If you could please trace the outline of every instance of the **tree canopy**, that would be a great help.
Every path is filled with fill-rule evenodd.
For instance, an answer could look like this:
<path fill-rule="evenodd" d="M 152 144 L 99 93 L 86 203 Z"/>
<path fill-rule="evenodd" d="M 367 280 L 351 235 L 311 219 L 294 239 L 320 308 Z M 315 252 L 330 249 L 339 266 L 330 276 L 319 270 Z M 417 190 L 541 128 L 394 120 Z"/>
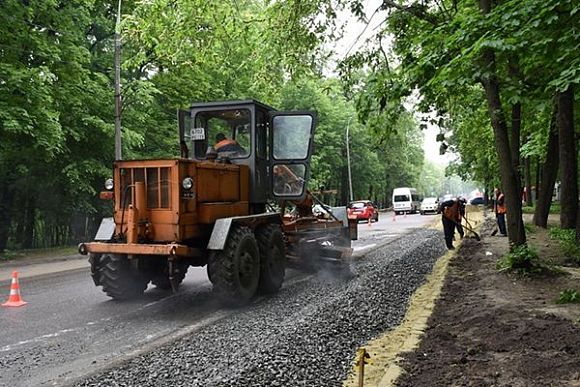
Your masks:
<path fill-rule="evenodd" d="M 361 48 L 339 62 L 339 77 L 327 77 L 331 52 L 328 43 L 340 39 L 339 17 L 347 12 L 364 22 L 368 20 L 361 0 L 223 1 L 171 0 L 122 1 L 122 134 L 124 158 L 179 157 L 175 111 L 194 102 L 254 98 L 281 109 L 315 109 L 319 115 L 310 187 L 331 204 L 344 204 L 350 199 L 346 139 L 347 129 L 354 199 L 371 199 L 387 207 L 393 186 L 416 186 L 430 192 L 441 191 L 442 170 L 424 160 L 421 129 L 428 125 L 439 127 L 442 149 L 460 154 L 447 173 L 478 181 L 489 190 L 501 184 L 508 195 L 508 223 L 513 243 L 525 242 L 521 219 L 521 186 L 551 191 L 559 165 L 547 150 L 559 148 L 563 202 L 569 227 L 577 198 L 577 157 L 574 122 L 575 88 L 580 81 L 578 2 L 571 0 L 537 0 L 467 1 L 438 0 L 382 1 L 376 11 L 385 19 Z M 96 198 L 105 178 L 110 175 L 114 154 L 113 64 L 116 4 L 100 0 L 4 0 L 0 8 L 0 249 L 52 246 L 90 238 L 96 223 L 111 210 Z M 545 212 L 538 204 L 538 216 Z"/>

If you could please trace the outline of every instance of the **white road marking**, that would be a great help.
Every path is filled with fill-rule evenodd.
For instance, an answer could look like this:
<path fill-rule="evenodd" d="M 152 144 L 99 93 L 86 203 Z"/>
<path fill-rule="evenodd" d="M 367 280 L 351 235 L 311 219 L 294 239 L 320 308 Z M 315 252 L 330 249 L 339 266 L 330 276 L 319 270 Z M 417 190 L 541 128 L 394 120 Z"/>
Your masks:
<path fill-rule="evenodd" d="M 35 342 L 41 342 L 45 341 L 45 339 L 57 337 L 65 333 L 72 332 L 76 331 L 78 329 L 65 329 L 54 333 L 48 334 L 43 335 L 35 338 L 18 342 L 14 344 L 4 346 L 4 347 L 0 348 L 0 352 L 6 352 L 23 345 Z"/>

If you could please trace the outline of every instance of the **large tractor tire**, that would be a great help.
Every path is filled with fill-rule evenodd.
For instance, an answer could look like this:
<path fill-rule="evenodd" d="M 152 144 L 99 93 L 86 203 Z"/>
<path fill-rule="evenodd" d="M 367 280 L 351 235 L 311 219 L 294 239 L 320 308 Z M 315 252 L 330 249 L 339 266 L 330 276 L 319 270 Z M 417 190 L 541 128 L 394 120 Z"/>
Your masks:
<path fill-rule="evenodd" d="M 91 256 L 91 274 L 95 283 L 102 286 L 104 292 L 110 297 L 117 300 L 125 300 L 140 297 L 147 287 L 148 278 L 131 267 L 129 261 L 125 255 L 113 254 L 105 254 L 98 256 Z"/>
<path fill-rule="evenodd" d="M 286 256 L 284 238 L 282 231 L 279 225 L 275 224 L 260 227 L 256 232 L 256 238 L 258 243 L 260 254 L 260 273 L 258 291 L 263 294 L 269 294 L 277 292 L 282 285 L 285 276 L 286 260 Z"/>
<path fill-rule="evenodd" d="M 208 276 L 213 285 L 214 291 L 217 295 L 224 303 L 232 305 L 247 303 L 255 294 L 258 287 L 260 268 L 260 260 L 258 244 L 253 233 L 248 227 L 242 226 L 233 226 L 229 234 L 228 239 L 223 250 L 210 252 L 208 263 Z"/>
<path fill-rule="evenodd" d="M 91 253 L 90 255 L 89 253 L 89 260 L 91 272 L 91 277 L 95 284 L 95 286 L 99 286 L 101 285 L 100 280 L 101 277 L 99 273 L 99 266 L 101 261 L 102 255 L 100 254 L 95 254 Z"/>

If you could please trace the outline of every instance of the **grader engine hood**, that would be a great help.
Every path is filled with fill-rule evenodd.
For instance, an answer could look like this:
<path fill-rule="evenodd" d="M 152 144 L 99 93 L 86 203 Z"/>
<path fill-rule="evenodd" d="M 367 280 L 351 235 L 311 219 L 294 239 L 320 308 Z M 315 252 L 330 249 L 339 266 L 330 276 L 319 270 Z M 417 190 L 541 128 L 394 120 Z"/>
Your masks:
<path fill-rule="evenodd" d="M 178 233 L 175 226 L 178 222 L 180 196 L 183 182 L 189 184 L 190 180 L 184 182 L 180 181 L 189 177 L 192 185 L 186 194 L 195 197 L 195 176 L 181 176 L 178 160 L 147 160 L 145 161 L 117 161 L 114 166 L 114 189 L 115 195 L 114 218 L 116 226 L 115 235 L 126 237 L 126 243 L 134 243 L 145 240 L 174 240 Z"/>
<path fill-rule="evenodd" d="M 178 241 L 203 236 L 203 225 L 212 225 L 218 219 L 230 216 L 242 216 L 248 214 L 248 195 L 249 175 L 248 166 L 184 159 L 173 160 L 149 160 L 119 161 L 114 164 L 114 187 L 112 192 L 114 197 L 114 232 L 98 236 L 97 240 L 105 240 L 114 239 L 129 243 L 166 242 Z"/>

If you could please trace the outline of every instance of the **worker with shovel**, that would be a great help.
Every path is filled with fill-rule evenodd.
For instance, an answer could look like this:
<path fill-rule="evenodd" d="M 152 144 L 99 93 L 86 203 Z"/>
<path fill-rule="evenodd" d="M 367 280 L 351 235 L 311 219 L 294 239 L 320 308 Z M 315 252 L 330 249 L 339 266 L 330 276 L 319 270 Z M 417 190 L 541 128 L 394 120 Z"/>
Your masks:
<path fill-rule="evenodd" d="M 462 224 L 462 219 L 465 218 L 466 210 L 466 199 L 461 197 L 460 196 L 457 200 L 458 204 L 458 212 L 456 220 L 455 218 L 457 231 L 459 234 L 462 240 L 465 234 L 464 231 Z"/>
<path fill-rule="evenodd" d="M 455 230 L 458 224 L 457 219 L 461 219 L 460 210 L 459 212 L 460 205 L 459 200 L 456 198 L 442 202 L 440 206 L 442 215 L 442 222 L 444 231 L 445 241 L 446 245 L 449 250 L 454 250 L 453 241 Z"/>

